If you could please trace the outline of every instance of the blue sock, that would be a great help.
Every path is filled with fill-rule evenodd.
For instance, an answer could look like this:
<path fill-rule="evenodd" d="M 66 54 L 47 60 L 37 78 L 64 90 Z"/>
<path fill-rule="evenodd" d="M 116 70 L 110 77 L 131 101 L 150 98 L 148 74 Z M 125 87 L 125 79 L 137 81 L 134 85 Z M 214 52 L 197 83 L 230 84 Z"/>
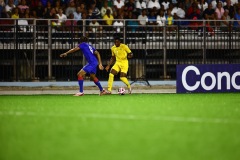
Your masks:
<path fill-rule="evenodd" d="M 80 76 L 78 77 L 79 91 L 83 93 L 83 81 L 84 81 L 82 76 Z"/>

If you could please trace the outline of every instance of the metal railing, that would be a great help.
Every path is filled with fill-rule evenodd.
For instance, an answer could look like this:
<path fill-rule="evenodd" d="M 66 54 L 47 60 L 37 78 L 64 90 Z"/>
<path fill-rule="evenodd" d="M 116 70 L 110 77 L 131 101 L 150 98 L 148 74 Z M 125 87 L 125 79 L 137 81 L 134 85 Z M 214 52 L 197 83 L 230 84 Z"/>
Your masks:
<path fill-rule="evenodd" d="M 0 81 L 7 81 L 50 80 L 75 80 L 77 71 L 86 63 L 84 59 L 80 53 L 73 54 L 65 59 L 58 58 L 60 54 L 76 46 L 80 36 L 85 35 L 89 37 L 89 42 L 100 52 L 105 66 L 111 55 L 110 49 L 113 44 L 113 36 L 120 36 L 123 43 L 127 44 L 134 54 L 134 58 L 129 61 L 130 68 L 128 76 L 133 80 L 144 78 L 149 80 L 176 79 L 176 64 L 231 64 L 240 63 L 240 28 L 233 26 L 234 20 L 228 21 L 230 26 L 208 26 L 206 21 L 197 21 L 187 20 L 175 21 L 175 24 L 170 26 L 166 25 L 162 26 L 154 25 L 138 26 L 140 25 L 130 25 L 130 22 L 137 22 L 137 20 L 121 20 L 124 26 L 116 26 L 118 27 L 103 25 L 103 21 L 99 21 L 99 27 L 90 27 L 88 20 L 79 21 L 76 23 L 72 20 L 64 25 L 58 26 L 52 24 L 56 20 L 36 19 L 24 19 L 31 23 L 28 25 L 21 25 L 20 19 L 0 19 L 8 23 L 1 23 L 0 28 Z M 108 76 L 106 72 L 99 71 L 97 76 L 101 79 L 107 80 Z"/>

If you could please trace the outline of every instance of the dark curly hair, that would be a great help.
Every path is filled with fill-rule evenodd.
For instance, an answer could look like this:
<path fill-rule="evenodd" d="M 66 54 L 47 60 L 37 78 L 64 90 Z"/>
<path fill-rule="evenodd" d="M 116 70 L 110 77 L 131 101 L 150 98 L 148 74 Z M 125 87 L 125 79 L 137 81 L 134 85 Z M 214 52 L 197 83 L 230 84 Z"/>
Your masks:
<path fill-rule="evenodd" d="M 88 38 L 86 36 L 82 36 L 79 41 L 80 41 L 80 43 L 84 42 L 88 42 Z"/>

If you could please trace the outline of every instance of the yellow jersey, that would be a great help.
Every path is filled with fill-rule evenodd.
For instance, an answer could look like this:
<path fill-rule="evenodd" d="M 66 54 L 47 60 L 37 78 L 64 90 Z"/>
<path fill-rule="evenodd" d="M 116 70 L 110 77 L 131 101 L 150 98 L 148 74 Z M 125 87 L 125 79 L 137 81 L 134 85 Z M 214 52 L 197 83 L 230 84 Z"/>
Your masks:
<path fill-rule="evenodd" d="M 131 51 L 127 45 L 121 43 L 119 47 L 116 47 L 115 45 L 111 47 L 112 56 L 115 56 L 116 58 L 116 62 L 123 62 L 128 60 L 127 58 L 127 54 L 130 53 L 131 53 Z"/>
<path fill-rule="evenodd" d="M 114 18 L 111 14 L 109 18 L 106 14 L 103 16 L 103 20 L 105 20 L 107 25 L 112 25 L 113 23 Z"/>

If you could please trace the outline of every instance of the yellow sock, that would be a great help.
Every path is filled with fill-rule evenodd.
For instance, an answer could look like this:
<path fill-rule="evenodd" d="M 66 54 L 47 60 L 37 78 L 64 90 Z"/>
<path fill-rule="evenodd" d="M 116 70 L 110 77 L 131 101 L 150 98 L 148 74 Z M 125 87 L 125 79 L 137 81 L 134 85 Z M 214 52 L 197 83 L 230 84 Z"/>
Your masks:
<path fill-rule="evenodd" d="M 111 91 L 112 89 L 112 87 L 114 79 L 114 75 L 111 73 L 109 74 L 108 85 L 108 91 Z"/>
<path fill-rule="evenodd" d="M 125 77 L 120 77 L 120 80 L 127 85 L 128 88 L 130 88 L 130 84 L 127 78 Z"/>

